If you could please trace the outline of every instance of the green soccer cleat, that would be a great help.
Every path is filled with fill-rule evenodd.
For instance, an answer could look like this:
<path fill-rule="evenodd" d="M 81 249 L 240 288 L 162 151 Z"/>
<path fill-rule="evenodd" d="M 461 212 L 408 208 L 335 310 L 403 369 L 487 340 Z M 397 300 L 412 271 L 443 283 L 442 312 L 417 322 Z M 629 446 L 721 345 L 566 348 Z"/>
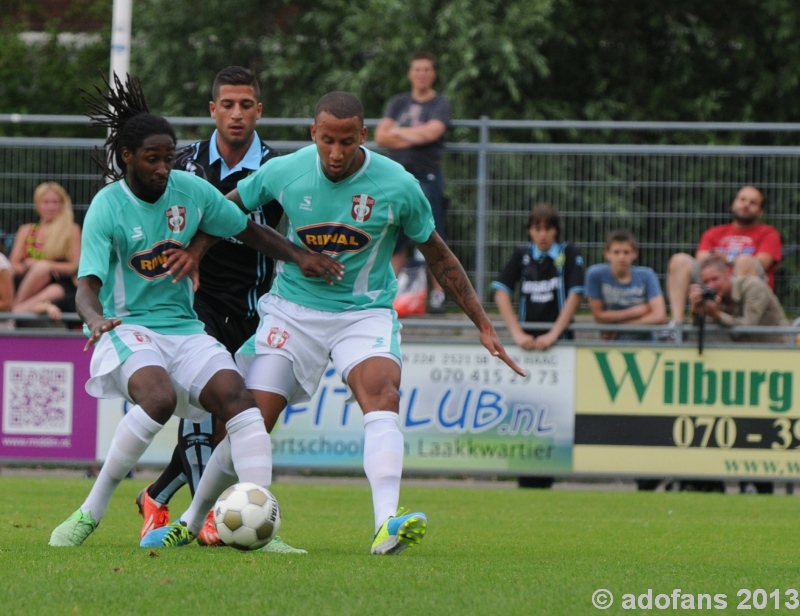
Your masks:
<path fill-rule="evenodd" d="M 422 512 L 405 513 L 405 509 L 399 508 L 396 516 L 390 517 L 381 527 L 376 534 L 371 549 L 371 554 L 388 555 L 397 555 L 407 548 L 420 543 L 426 532 L 427 526 L 427 517 Z"/>
<path fill-rule="evenodd" d="M 93 519 L 89 513 L 83 513 L 79 508 L 64 522 L 55 528 L 51 534 L 49 545 L 56 547 L 74 547 L 82 545 L 87 538 L 97 527 L 99 523 Z"/>
<path fill-rule="evenodd" d="M 296 548 L 291 546 L 281 539 L 277 534 L 268 544 L 256 551 L 267 553 L 288 554 L 307 554 L 307 550 Z"/>
<path fill-rule="evenodd" d="M 178 520 L 163 527 L 152 530 L 143 537 L 140 542 L 140 547 L 178 547 L 186 545 L 192 542 L 195 538 L 185 525 Z"/>

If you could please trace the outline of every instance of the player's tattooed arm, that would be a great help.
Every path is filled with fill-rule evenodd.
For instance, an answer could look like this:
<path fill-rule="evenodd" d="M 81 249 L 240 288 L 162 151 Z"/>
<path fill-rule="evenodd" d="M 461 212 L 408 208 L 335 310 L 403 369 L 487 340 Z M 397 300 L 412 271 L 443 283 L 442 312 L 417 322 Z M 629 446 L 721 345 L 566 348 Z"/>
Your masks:
<path fill-rule="evenodd" d="M 479 329 L 489 320 L 461 264 L 435 230 L 426 242 L 419 246 L 433 275 L 445 291 L 460 307 Z"/>
<path fill-rule="evenodd" d="M 459 306 L 479 330 L 481 343 L 493 355 L 501 359 L 518 374 L 525 376 L 525 372 L 508 355 L 500 341 L 498 336 L 461 264 L 435 230 L 426 242 L 418 245 L 433 275 L 445 291 Z"/>
<path fill-rule="evenodd" d="M 108 319 L 104 317 L 102 305 L 99 299 L 99 295 L 102 284 L 99 278 L 90 275 L 79 278 L 76 293 L 76 310 L 79 315 L 90 331 L 90 336 L 84 348 L 85 352 L 99 340 L 102 334 L 112 330 L 121 323 L 122 319 Z"/>

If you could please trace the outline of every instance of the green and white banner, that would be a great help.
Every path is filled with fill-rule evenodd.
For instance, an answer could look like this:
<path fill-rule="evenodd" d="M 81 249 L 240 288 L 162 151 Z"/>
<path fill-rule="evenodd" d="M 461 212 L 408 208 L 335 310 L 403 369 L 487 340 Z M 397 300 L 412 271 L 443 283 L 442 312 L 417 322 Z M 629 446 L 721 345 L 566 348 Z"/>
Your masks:
<path fill-rule="evenodd" d="M 406 445 L 405 469 L 461 472 L 472 471 L 517 474 L 529 471 L 567 473 L 571 470 L 572 447 L 574 427 L 575 348 L 559 347 L 544 353 L 516 353 L 515 359 L 528 373 L 526 377 L 520 377 L 480 345 L 405 343 L 401 389 L 400 422 Z M 272 435 L 275 466 L 342 468 L 360 468 L 362 464 L 363 436 L 362 412 L 356 404 L 347 404 L 347 389 L 330 367 L 317 393 L 309 403 L 287 408 Z"/>

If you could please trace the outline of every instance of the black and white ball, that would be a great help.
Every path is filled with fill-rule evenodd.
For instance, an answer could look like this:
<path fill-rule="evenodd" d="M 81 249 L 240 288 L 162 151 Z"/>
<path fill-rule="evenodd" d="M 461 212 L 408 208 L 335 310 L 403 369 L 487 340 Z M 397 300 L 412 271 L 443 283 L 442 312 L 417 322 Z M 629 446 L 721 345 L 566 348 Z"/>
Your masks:
<path fill-rule="evenodd" d="M 267 489 L 252 483 L 243 482 L 233 485 L 224 491 L 214 506 L 214 519 L 217 531 L 222 541 L 228 546 L 245 551 L 259 549 L 271 541 L 278 531 L 281 521 L 279 504 L 273 494 Z"/>

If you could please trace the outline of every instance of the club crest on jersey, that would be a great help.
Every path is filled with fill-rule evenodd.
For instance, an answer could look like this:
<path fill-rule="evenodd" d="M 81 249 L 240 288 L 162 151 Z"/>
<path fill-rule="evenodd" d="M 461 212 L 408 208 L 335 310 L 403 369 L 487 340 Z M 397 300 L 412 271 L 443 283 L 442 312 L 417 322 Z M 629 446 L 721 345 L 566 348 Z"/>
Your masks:
<path fill-rule="evenodd" d="M 365 222 L 370 218 L 375 202 L 374 198 L 364 194 L 359 194 L 352 197 L 352 204 L 351 214 L 356 222 Z"/>
<path fill-rule="evenodd" d="M 281 348 L 285 345 L 289 338 L 289 333 L 285 330 L 279 327 L 272 327 L 267 336 L 267 346 L 274 348 Z"/>
<path fill-rule="evenodd" d="M 174 233 L 178 233 L 185 228 L 186 220 L 185 213 L 186 215 L 186 207 L 175 205 L 167 208 L 166 215 L 169 228 Z"/>
<path fill-rule="evenodd" d="M 167 269 L 163 267 L 167 260 L 167 256 L 163 254 L 167 249 L 174 248 L 178 249 L 183 248 L 182 244 L 174 240 L 166 240 L 156 244 L 146 251 L 142 251 L 131 256 L 127 264 L 141 276 L 148 280 L 154 280 L 168 275 L 169 273 Z"/>
<path fill-rule="evenodd" d="M 352 252 L 358 252 L 365 248 L 371 241 L 370 235 L 358 229 L 348 225 L 337 223 L 324 223 L 316 225 L 311 225 L 297 229 L 296 233 L 303 245 L 315 252 L 321 252 L 329 254 L 338 254 Z"/>

